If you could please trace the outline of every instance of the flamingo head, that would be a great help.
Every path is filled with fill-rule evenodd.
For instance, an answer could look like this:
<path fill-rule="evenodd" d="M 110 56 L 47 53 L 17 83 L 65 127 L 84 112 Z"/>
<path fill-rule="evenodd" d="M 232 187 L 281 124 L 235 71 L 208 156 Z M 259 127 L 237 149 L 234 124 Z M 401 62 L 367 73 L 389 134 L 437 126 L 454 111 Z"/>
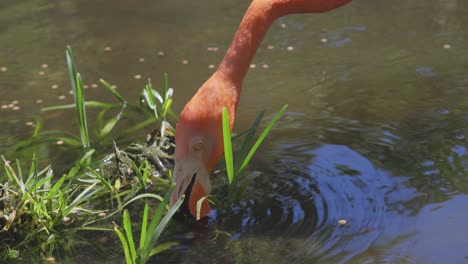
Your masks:
<path fill-rule="evenodd" d="M 222 112 L 223 105 L 227 107 L 229 112 L 231 129 L 234 121 L 235 101 L 237 96 L 232 97 L 230 93 L 225 91 L 224 87 L 231 87 L 220 81 L 209 80 L 202 86 L 191 100 L 187 104 L 184 108 L 180 116 L 176 129 L 175 140 L 176 144 L 175 151 L 175 164 L 173 180 L 176 184 L 171 197 L 171 206 L 185 193 L 188 200 L 188 205 L 190 213 L 193 217 L 197 218 L 197 204 L 200 198 L 209 195 L 211 191 L 210 174 L 221 157 L 223 153 Z M 200 212 L 200 218 L 207 216 L 211 211 L 207 200 L 203 200 Z"/>

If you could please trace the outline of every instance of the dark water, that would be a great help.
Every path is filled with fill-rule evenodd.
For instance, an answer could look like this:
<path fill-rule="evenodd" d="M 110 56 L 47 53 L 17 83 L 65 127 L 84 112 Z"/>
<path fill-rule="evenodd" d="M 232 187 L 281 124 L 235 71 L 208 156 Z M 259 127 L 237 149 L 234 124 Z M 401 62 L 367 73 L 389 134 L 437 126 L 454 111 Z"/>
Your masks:
<path fill-rule="evenodd" d="M 468 2 L 459 0 L 386 1 L 356 0 L 349 5 L 332 13 L 284 17 L 274 24 L 260 48 L 246 79 L 238 112 L 237 131 L 247 127 L 262 109 L 272 113 L 288 102 L 288 110 L 256 157 L 250 169 L 260 172 L 254 179 L 243 202 L 228 215 L 215 212 L 207 223 L 192 226 L 172 225 L 164 237 L 169 241 L 177 241 L 181 244 L 154 259 L 167 263 L 468 263 L 468 194 L 468 32 Z M 5 0 L 0 3 L 0 67 L 8 67 L 0 72 L 0 106 L 18 100 L 19 110 L 0 109 L 0 152 L 6 151 L 18 141 L 28 136 L 33 129 L 25 125 L 42 107 L 71 101 L 63 50 L 68 43 L 74 48 L 78 66 L 87 84 L 97 83 L 101 77 L 115 84 L 126 97 L 136 99 L 147 78 L 159 81 L 165 71 L 169 74 L 170 84 L 175 90 L 175 108 L 179 110 L 213 70 L 208 65 L 219 63 L 249 1 L 111 1 L 87 1 Z M 44 116 L 48 127 L 63 128 L 63 118 L 74 118 L 73 111 Z M 63 162 L 49 147 L 43 147 L 40 154 L 59 167 Z M 107 96 L 102 90 L 90 88 L 86 93 L 89 99 Z M 208 47 L 218 47 L 219 51 L 208 51 Z M 348 224 L 340 225 L 338 220 L 346 220 Z"/>

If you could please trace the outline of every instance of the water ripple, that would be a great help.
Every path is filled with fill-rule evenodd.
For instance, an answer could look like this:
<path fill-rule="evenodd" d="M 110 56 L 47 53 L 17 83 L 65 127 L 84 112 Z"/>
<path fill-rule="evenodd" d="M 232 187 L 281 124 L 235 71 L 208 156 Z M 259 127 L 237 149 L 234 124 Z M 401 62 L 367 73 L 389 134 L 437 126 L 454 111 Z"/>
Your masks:
<path fill-rule="evenodd" d="M 326 145 L 316 148 L 302 144 L 288 144 L 270 160 L 271 171 L 255 179 L 253 186 L 248 189 L 247 201 L 231 214 L 226 217 L 219 216 L 216 221 L 226 227 L 241 226 L 238 230 L 242 230 L 234 236 L 232 243 L 239 242 L 244 245 L 254 243 L 259 248 L 250 250 L 264 250 L 264 247 L 270 247 L 275 250 L 281 248 L 288 252 L 277 256 L 274 263 L 292 261 L 300 263 L 314 261 L 323 261 L 344 262 L 366 250 L 382 233 L 385 209 L 385 194 L 392 184 L 369 160 L 349 147 L 341 145 Z M 342 219 L 348 221 L 343 226 L 337 222 Z"/>

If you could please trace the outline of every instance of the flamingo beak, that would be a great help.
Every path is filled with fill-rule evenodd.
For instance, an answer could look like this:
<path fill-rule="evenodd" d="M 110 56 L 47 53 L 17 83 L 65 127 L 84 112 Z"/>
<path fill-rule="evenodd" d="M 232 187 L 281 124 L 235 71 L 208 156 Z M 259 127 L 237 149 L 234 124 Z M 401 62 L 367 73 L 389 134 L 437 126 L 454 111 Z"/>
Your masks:
<path fill-rule="evenodd" d="M 176 184 L 173 192 L 171 196 L 170 205 L 173 206 L 184 193 L 188 194 L 185 199 L 188 199 L 188 208 L 192 216 L 198 220 L 210 214 L 211 209 L 208 204 L 208 200 L 203 201 L 200 209 L 199 218 L 197 216 L 197 204 L 200 199 L 210 194 L 211 190 L 211 187 L 208 170 L 204 166 L 203 162 L 191 159 L 187 159 L 183 160 L 176 160 L 175 165 L 173 180 Z"/>

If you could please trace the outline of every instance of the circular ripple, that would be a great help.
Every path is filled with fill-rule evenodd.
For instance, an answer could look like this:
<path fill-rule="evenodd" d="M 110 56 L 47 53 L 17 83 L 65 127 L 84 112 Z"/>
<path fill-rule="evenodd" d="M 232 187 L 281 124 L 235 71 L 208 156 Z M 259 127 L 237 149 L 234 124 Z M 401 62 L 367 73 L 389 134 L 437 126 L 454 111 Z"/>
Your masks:
<path fill-rule="evenodd" d="M 382 172 L 376 169 L 370 161 L 349 147 L 338 145 L 326 145 L 316 148 L 302 144 L 283 146 L 268 162 L 268 166 L 261 166 L 270 170 L 255 178 L 248 190 L 243 202 L 226 214 L 218 214 L 214 222 L 217 227 L 229 231 L 233 236 L 228 244 L 236 246 L 224 246 L 226 255 L 231 255 L 230 249 L 241 247 L 243 252 L 253 252 L 249 255 L 254 262 L 256 255 L 267 250 L 274 263 L 283 262 L 307 262 L 321 260 L 340 262 L 348 260 L 368 249 L 381 233 L 385 208 L 384 196 L 386 184 Z M 348 222 L 343 225 L 337 222 L 343 219 Z"/>

